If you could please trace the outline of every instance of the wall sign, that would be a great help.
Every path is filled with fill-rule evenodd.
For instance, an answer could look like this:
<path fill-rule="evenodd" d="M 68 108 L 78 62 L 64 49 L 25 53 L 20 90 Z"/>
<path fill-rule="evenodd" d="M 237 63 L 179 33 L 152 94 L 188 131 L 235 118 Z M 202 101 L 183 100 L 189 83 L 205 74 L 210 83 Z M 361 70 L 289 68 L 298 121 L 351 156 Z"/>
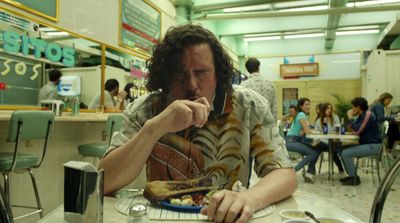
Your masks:
<path fill-rule="evenodd" d="M 34 14 L 38 15 L 56 22 L 58 22 L 59 0 L 38 0 L 40 1 L 34 0 L 2 0 L 2 1 L 19 8 Z"/>
<path fill-rule="evenodd" d="M 153 46 L 157 43 L 160 37 L 161 29 L 161 12 L 149 3 L 143 0 L 120 0 L 120 16 L 119 39 L 119 44 L 123 46 L 127 47 L 136 51 L 143 52 L 147 54 L 151 54 Z"/>
<path fill-rule="evenodd" d="M 75 49 L 68 47 L 61 48 L 58 44 L 54 43 L 48 43 L 44 40 L 40 39 L 32 38 L 25 35 L 21 35 L 14 31 L 3 31 L 2 34 L 3 44 L 3 48 L 7 53 L 14 54 L 21 53 L 26 56 L 31 52 L 29 51 L 30 47 L 34 49 L 33 54 L 36 58 L 40 58 L 43 51 L 46 58 L 53 62 L 62 62 L 65 66 L 69 67 L 73 67 L 75 64 Z"/>
<path fill-rule="evenodd" d="M 290 77 L 309 76 L 315 76 L 319 75 L 319 67 L 318 63 L 305 63 L 301 64 L 281 64 L 280 67 L 280 76 L 284 78 L 286 77 Z"/>

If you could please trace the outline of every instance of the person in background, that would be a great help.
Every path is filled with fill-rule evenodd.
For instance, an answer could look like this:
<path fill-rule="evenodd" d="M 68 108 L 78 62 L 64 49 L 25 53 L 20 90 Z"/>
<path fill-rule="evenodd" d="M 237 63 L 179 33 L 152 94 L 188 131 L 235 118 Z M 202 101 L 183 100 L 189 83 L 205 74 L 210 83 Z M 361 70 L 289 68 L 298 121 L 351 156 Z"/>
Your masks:
<path fill-rule="evenodd" d="M 389 106 L 392 100 L 393 100 L 393 96 L 389 93 L 385 92 L 386 93 L 381 94 L 378 99 L 377 98 L 371 106 L 370 111 L 374 113 L 377 119 L 378 124 L 381 130 L 383 129 L 383 124 L 384 120 L 389 122 L 389 126 L 387 134 L 388 137 L 387 148 L 390 153 L 392 149 L 395 141 L 400 139 L 399 127 L 394 123 L 392 123 L 396 120 L 394 118 L 390 116 L 391 112 Z M 382 135 L 384 134 L 383 132 Z"/>
<path fill-rule="evenodd" d="M 320 154 L 320 150 L 318 150 L 305 143 L 305 135 L 313 132 L 311 128 L 310 130 L 308 116 L 310 109 L 310 100 L 307 98 L 299 98 L 297 108 L 298 112 L 293 121 L 291 127 L 286 136 L 286 146 L 288 151 L 292 152 L 296 152 L 301 154 L 305 157 L 295 166 L 295 170 L 298 171 L 302 169 L 308 163 L 308 168 L 306 173 L 304 177 L 306 183 L 314 183 L 314 177 L 316 172 L 315 167 L 317 161 Z"/>
<path fill-rule="evenodd" d="M 317 119 L 321 117 L 321 114 L 322 108 L 324 104 L 325 103 L 318 103 L 315 108 L 316 110 L 316 117 L 315 121 L 316 123 Z"/>
<path fill-rule="evenodd" d="M 61 71 L 60 71 L 56 69 L 52 69 L 54 70 L 50 70 L 48 77 L 49 77 L 49 82 L 40 89 L 38 97 L 38 102 L 39 106 L 41 102 L 43 100 L 61 100 L 64 98 L 63 97 L 58 95 L 57 86 L 60 82 L 60 79 L 62 75 Z"/>
<path fill-rule="evenodd" d="M 275 119 L 276 122 L 277 118 L 277 104 L 276 93 L 275 88 L 272 82 L 263 78 L 260 74 L 260 62 L 258 59 L 254 58 L 249 58 L 245 64 L 246 68 L 249 73 L 249 78 L 241 83 L 241 85 L 255 91 L 261 95 L 265 98 L 266 98 L 269 103 L 269 107 Z"/>
<path fill-rule="evenodd" d="M 366 99 L 361 97 L 355 97 L 351 102 L 353 108 L 348 111 L 348 117 L 351 123 L 351 127 L 354 132 L 354 134 L 359 135 L 359 145 L 353 146 L 346 148 L 341 151 L 340 155 L 343 161 L 344 166 L 349 176 L 340 180 L 343 185 L 349 185 L 353 186 L 358 185 L 361 183 L 359 176 L 357 174 L 356 166 L 354 162 L 353 158 L 358 157 L 378 154 L 382 139 L 379 133 L 379 128 L 377 119 L 374 114 L 368 110 L 368 103 Z M 357 116 L 356 120 L 353 119 Z"/>
<path fill-rule="evenodd" d="M 104 99 L 104 108 L 107 110 L 113 110 L 118 109 L 120 110 L 124 108 L 124 102 L 126 95 L 125 91 L 119 91 L 119 82 L 115 79 L 108 79 L 105 84 Z M 91 109 L 96 109 L 100 104 L 100 96 L 101 98 L 100 92 L 98 95 L 93 98 L 89 104 L 88 108 Z M 118 98 L 116 101 L 114 97 Z"/>
<path fill-rule="evenodd" d="M 297 107 L 294 105 L 290 105 L 289 108 L 289 113 L 283 117 L 282 118 L 281 123 L 282 121 L 282 123 L 286 129 L 290 129 L 290 127 L 294 119 L 297 114 Z"/>
<path fill-rule="evenodd" d="M 199 25 L 187 24 L 169 29 L 160 43 L 154 47 L 152 56 L 147 62 L 149 77 L 147 87 L 152 93 L 138 98 L 132 103 L 128 105 L 123 115 L 125 121 L 123 127 L 113 135 L 110 147 L 98 166 L 105 170 L 104 187 L 105 194 L 109 194 L 132 182 L 146 164 L 147 181 L 189 179 L 201 177 L 211 178 L 213 185 L 224 188 L 213 195 L 208 206 L 202 209 L 201 213 L 207 215 L 210 221 L 221 222 L 247 222 L 254 212 L 291 195 L 297 187 L 297 179 L 285 147 L 283 138 L 279 136 L 274 119 L 265 99 L 255 92 L 240 86 L 232 86 L 231 82 L 234 69 L 230 58 L 214 34 Z M 251 155 L 256 160 L 254 170 L 261 179 L 253 186 L 242 192 L 230 191 L 236 181 L 241 181 L 246 187 L 249 176 L 249 159 Z M 181 151 L 175 157 L 174 151 Z M 165 152 L 170 155 L 164 156 Z"/>
<path fill-rule="evenodd" d="M 324 103 L 320 112 L 320 116 L 321 117 L 316 120 L 314 130 L 321 132 L 323 132 L 324 121 L 325 122 L 326 121 L 328 129 L 328 133 L 335 133 L 335 126 L 340 126 L 340 122 L 339 117 L 335 114 L 333 112 L 333 107 L 331 103 L 325 103 L 325 105 Z M 342 164 L 341 161 L 338 156 L 339 142 L 336 142 L 334 147 L 332 156 L 333 160 L 338 168 L 340 174 L 344 173 L 344 169 Z M 320 139 L 320 141 L 316 146 L 316 148 L 322 151 L 327 151 L 329 150 L 328 145 L 328 139 Z"/>
<path fill-rule="evenodd" d="M 134 97 L 133 92 L 135 87 L 134 83 L 130 82 L 131 83 L 127 83 L 124 88 L 125 93 L 126 93 L 125 101 L 124 103 L 126 107 L 127 105 L 135 100 L 135 95 Z"/>

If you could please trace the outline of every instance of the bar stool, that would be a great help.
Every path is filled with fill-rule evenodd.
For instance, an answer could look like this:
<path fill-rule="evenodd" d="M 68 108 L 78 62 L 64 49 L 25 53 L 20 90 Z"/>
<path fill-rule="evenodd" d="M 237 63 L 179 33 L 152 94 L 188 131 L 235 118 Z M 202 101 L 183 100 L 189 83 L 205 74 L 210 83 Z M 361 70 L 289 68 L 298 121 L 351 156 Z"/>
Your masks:
<path fill-rule="evenodd" d="M 42 219 L 43 217 L 43 209 L 41 204 L 36 182 L 32 169 L 40 167 L 40 166 L 44 159 L 46 153 L 47 145 L 50 129 L 54 121 L 54 114 L 49 111 L 16 111 L 12 113 L 9 125 L 7 140 L 7 142 L 15 143 L 14 152 L 0 152 L 0 171 L 3 175 L 4 179 L 4 187 L 5 199 L 11 206 L 10 193 L 10 184 L 9 186 L 10 173 L 16 170 L 22 170 L 27 171 L 30 175 L 33 187 L 37 205 L 37 207 L 24 206 L 20 205 L 14 205 L 12 206 L 33 209 L 37 210 L 25 215 L 13 218 L 14 220 L 38 213 Z M 44 139 L 44 144 L 42 150 L 41 157 L 32 154 L 20 153 L 20 141 L 35 140 L 37 139 Z"/>
<path fill-rule="evenodd" d="M 120 129 L 122 125 L 123 118 L 122 115 L 109 115 L 106 124 L 106 135 L 110 137 L 109 138 L 108 144 L 102 143 L 94 143 L 78 145 L 78 150 L 79 154 L 83 157 L 93 157 L 94 159 L 98 158 L 100 159 L 106 152 L 111 142 L 112 135 L 115 131 Z"/>

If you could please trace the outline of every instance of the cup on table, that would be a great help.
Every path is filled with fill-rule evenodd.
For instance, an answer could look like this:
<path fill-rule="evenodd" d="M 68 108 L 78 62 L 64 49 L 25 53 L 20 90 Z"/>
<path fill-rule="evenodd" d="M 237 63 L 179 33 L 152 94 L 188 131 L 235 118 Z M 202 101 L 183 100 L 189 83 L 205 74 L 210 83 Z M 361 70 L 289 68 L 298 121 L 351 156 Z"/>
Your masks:
<path fill-rule="evenodd" d="M 304 211 L 303 210 L 293 209 L 284 209 L 279 212 L 279 213 L 282 222 L 286 222 L 286 220 L 299 220 L 299 221 L 294 221 L 292 222 L 308 222 L 309 217 L 305 215 Z M 300 221 L 301 220 L 303 220 L 305 221 Z"/>
<path fill-rule="evenodd" d="M 340 134 L 341 130 L 341 126 L 338 124 L 336 125 L 335 126 L 335 132 L 336 134 Z"/>
<path fill-rule="evenodd" d="M 104 105 L 98 105 L 96 108 L 96 113 L 97 115 L 101 115 L 104 111 Z"/>

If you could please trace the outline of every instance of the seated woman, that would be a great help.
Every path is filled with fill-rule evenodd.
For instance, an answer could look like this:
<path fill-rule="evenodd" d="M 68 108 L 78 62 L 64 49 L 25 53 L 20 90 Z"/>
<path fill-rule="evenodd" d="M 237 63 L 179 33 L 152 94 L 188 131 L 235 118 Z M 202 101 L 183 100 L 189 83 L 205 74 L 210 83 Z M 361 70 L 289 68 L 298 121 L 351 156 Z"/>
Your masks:
<path fill-rule="evenodd" d="M 304 176 L 305 182 L 310 183 L 314 183 L 315 165 L 318 159 L 320 152 L 312 147 L 304 143 L 304 135 L 313 132 L 309 127 L 309 123 L 307 115 L 310 109 L 310 100 L 307 98 L 300 98 L 298 101 L 297 110 L 299 111 L 295 117 L 290 129 L 286 136 L 286 146 L 288 151 L 296 152 L 301 154 L 305 157 L 295 166 L 295 170 L 298 171 L 302 169 L 308 163 L 308 168 L 307 172 Z"/>
<path fill-rule="evenodd" d="M 323 128 L 325 121 L 328 129 L 328 133 L 334 133 L 335 131 L 335 127 L 336 125 L 340 125 L 340 121 L 338 116 L 335 114 L 333 114 L 333 110 L 332 105 L 331 103 L 325 103 L 322 107 L 320 114 L 320 117 L 316 120 L 314 129 L 319 132 L 323 132 Z M 338 168 L 339 169 L 339 173 L 343 173 L 344 171 L 341 161 L 338 156 L 337 150 L 339 147 L 338 148 L 338 143 L 333 144 L 335 145 L 332 156 L 333 160 Z M 321 139 L 319 143 L 320 144 L 317 144 L 316 148 L 322 151 L 328 151 L 328 139 Z"/>
<path fill-rule="evenodd" d="M 395 119 L 392 117 L 390 117 L 391 114 L 389 106 L 393 99 L 393 97 L 390 93 L 384 92 L 386 93 L 381 94 L 378 99 L 377 98 L 371 106 L 370 111 L 373 112 L 377 119 L 378 124 L 381 131 L 383 128 L 383 122 L 388 120 L 389 124 L 389 128 L 387 134 L 388 138 L 387 147 L 388 152 L 391 152 L 394 144 L 396 140 L 400 140 L 400 136 L 399 129 L 398 125 L 395 123 Z"/>
<path fill-rule="evenodd" d="M 356 166 L 353 159 L 355 157 L 360 157 L 377 154 L 379 150 L 381 143 L 381 136 L 379 132 L 379 128 L 377 120 L 375 116 L 372 112 L 368 111 L 368 103 L 366 99 L 361 97 L 356 97 L 351 101 L 353 108 L 348 111 L 348 116 L 350 120 L 357 116 L 357 119 L 352 121 L 351 127 L 355 134 L 359 135 L 359 145 L 353 146 L 343 149 L 340 155 L 342 159 L 346 170 L 349 176 L 340 180 L 344 185 L 351 185 L 353 186 L 361 184 L 360 179 L 357 173 Z"/>

